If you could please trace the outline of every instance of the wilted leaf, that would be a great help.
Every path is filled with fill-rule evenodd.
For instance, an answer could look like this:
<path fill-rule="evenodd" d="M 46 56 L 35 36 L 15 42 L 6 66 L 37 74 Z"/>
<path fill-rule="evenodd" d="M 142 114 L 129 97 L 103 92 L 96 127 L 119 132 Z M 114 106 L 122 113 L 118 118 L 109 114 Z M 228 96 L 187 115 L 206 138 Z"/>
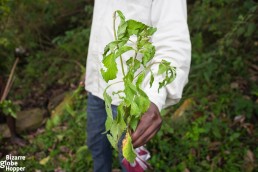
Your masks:
<path fill-rule="evenodd" d="M 136 157 L 136 155 L 132 144 L 132 140 L 130 135 L 128 134 L 130 133 L 127 133 L 125 139 L 123 140 L 123 144 L 122 151 L 123 155 L 128 162 L 133 163 Z"/>

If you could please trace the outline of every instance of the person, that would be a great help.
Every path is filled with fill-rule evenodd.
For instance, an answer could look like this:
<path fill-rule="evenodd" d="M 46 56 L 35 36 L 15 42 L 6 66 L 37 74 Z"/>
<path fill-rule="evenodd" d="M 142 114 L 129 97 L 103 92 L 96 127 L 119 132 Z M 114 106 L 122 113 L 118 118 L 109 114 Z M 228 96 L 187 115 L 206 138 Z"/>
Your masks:
<path fill-rule="evenodd" d="M 100 73 L 101 63 L 105 45 L 114 40 L 113 29 L 113 13 L 117 10 L 121 10 L 127 19 L 133 19 L 157 28 L 157 30 L 152 37 L 153 44 L 156 48 L 156 53 L 153 61 L 160 61 L 164 59 L 170 62 L 176 69 L 177 77 L 172 83 L 163 88 L 158 91 L 158 80 L 154 80 L 152 87 L 147 86 L 143 88 L 152 102 L 147 112 L 143 114 L 135 132 L 132 135 L 133 146 L 136 148 L 146 144 L 159 130 L 162 124 L 162 119 L 160 113 L 161 109 L 174 104 L 178 102 L 181 98 L 183 89 L 188 80 L 188 76 L 191 58 L 191 46 L 189 32 L 187 22 L 187 9 L 186 0 L 95 0 L 91 33 L 87 59 L 85 84 L 85 88 L 88 93 L 87 112 L 87 144 L 93 158 L 93 167 L 95 172 L 107 172 L 112 170 L 112 150 L 105 134 L 102 133 L 105 131 L 105 122 L 107 115 L 105 111 L 105 104 L 103 100 L 103 91 L 108 85 L 103 79 Z M 119 99 L 113 96 L 112 107 L 113 113 L 116 114 L 116 107 L 119 103 Z M 112 85 L 110 92 L 118 90 L 124 86 L 121 84 Z M 122 79 L 121 69 L 118 70 L 118 77 L 114 82 Z M 130 57 L 123 54 L 124 63 Z M 153 70 L 158 70 L 158 67 Z"/>

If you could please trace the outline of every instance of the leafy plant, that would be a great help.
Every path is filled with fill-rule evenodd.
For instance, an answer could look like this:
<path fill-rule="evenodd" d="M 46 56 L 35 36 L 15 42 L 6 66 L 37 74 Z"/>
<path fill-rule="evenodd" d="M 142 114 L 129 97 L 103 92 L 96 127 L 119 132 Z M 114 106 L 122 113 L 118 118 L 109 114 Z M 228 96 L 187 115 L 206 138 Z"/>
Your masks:
<path fill-rule="evenodd" d="M 3 113 L 3 114 L 7 116 L 11 116 L 15 118 L 16 118 L 16 113 L 18 109 L 18 106 L 14 104 L 13 103 L 11 100 L 5 100 L 1 102 L 0 105 L 0 109 Z"/>
<path fill-rule="evenodd" d="M 175 68 L 171 66 L 170 62 L 163 60 L 159 62 L 151 62 L 155 54 L 155 49 L 150 40 L 151 36 L 156 32 L 156 28 L 146 25 L 143 23 L 133 20 L 126 20 L 125 17 L 121 11 L 116 11 L 114 14 L 114 19 L 113 23 L 115 40 L 106 45 L 103 56 L 103 62 L 104 68 L 101 69 L 101 73 L 104 80 L 108 82 L 117 78 L 118 68 L 116 60 L 119 57 L 122 73 L 123 75 L 122 80 L 111 84 L 107 86 L 103 94 L 104 100 L 106 105 L 107 117 L 105 125 L 108 139 L 114 148 L 118 151 L 118 142 L 122 140 L 121 136 L 125 133 L 125 138 L 122 142 L 122 152 L 124 157 L 130 162 L 134 162 L 136 155 L 133 148 L 131 136 L 130 137 L 131 131 L 135 131 L 142 114 L 146 112 L 150 105 L 150 101 L 147 95 L 141 87 L 145 77 L 150 77 L 149 85 L 152 86 L 155 78 L 159 75 L 165 76 L 163 80 L 159 82 L 159 89 L 172 82 L 176 76 Z M 118 106 L 117 116 L 114 120 L 111 107 L 112 97 L 107 92 L 109 87 L 118 83 L 123 83 L 124 88 L 112 93 L 120 98 L 121 102 Z M 123 63 L 123 54 L 130 51 L 134 51 L 134 56 L 129 58 L 126 62 L 126 68 Z M 117 15 L 120 19 L 120 23 L 116 31 L 115 25 Z M 153 72 L 152 68 L 154 65 L 158 65 L 158 72 Z M 132 41 L 132 37 L 136 37 L 136 41 Z"/>

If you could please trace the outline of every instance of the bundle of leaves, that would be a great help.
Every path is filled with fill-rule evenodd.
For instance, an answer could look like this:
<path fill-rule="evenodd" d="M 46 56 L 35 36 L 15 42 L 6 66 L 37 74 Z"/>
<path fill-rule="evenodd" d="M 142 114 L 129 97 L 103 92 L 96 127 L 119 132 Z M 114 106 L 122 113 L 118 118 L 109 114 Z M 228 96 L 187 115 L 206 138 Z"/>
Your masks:
<path fill-rule="evenodd" d="M 175 68 L 170 65 L 170 62 L 163 60 L 159 62 L 153 62 L 152 60 L 155 54 L 155 48 L 150 41 L 151 36 L 156 32 L 156 28 L 148 26 L 143 23 L 133 20 L 126 20 L 122 12 L 117 10 L 114 14 L 114 31 L 115 41 L 111 42 L 105 47 L 102 62 L 104 66 L 101 70 L 101 74 L 106 82 L 117 78 L 118 66 L 116 59 L 120 57 L 120 64 L 123 75 L 122 80 L 111 84 L 106 88 L 103 94 L 106 106 L 106 110 L 108 115 L 105 125 L 108 138 L 113 147 L 118 150 L 117 144 L 123 134 L 126 133 L 125 138 L 122 142 L 122 152 L 124 157 L 130 162 L 134 162 L 136 155 L 134 151 L 131 138 L 130 133 L 136 130 L 137 125 L 141 117 L 148 109 L 150 105 L 150 101 L 147 95 L 141 87 L 143 82 L 146 77 L 150 77 L 149 82 L 150 87 L 151 87 L 156 77 L 160 75 L 164 76 L 161 82 L 160 80 L 158 90 L 173 81 L 176 76 Z M 124 87 L 123 89 L 113 92 L 113 94 L 119 97 L 121 101 L 117 109 L 117 115 L 114 120 L 111 107 L 112 97 L 107 92 L 109 87 L 118 83 L 123 83 Z M 123 65 L 123 59 L 122 55 L 130 51 L 134 51 L 134 57 L 130 57 L 126 62 L 126 69 Z M 116 31 L 115 26 L 116 16 L 118 15 L 120 19 L 120 23 Z M 158 65 L 158 72 L 153 72 L 152 67 L 154 65 Z M 131 40 L 132 37 L 137 37 L 136 41 Z"/>

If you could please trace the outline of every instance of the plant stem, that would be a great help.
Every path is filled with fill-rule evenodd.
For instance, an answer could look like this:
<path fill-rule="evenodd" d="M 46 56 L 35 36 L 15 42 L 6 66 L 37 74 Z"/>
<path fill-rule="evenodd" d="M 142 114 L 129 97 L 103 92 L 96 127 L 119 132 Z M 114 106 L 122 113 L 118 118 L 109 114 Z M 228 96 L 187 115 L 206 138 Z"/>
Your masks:
<path fill-rule="evenodd" d="M 124 81 L 120 81 L 113 83 L 109 85 L 105 88 L 104 92 L 106 92 L 106 90 L 111 86 L 122 82 Z"/>
<path fill-rule="evenodd" d="M 118 40 L 116 32 L 116 27 L 115 29 L 116 25 L 115 27 L 116 16 L 116 12 L 114 12 L 113 19 L 113 29 L 114 35 L 116 42 Z M 125 73 L 123 64 L 122 55 L 119 56 L 122 70 L 123 75 L 125 78 Z M 117 50 L 119 48 L 117 45 Z"/>
<path fill-rule="evenodd" d="M 7 84 L 6 85 L 2 96 L 0 102 L 4 101 L 6 98 L 8 94 L 12 84 L 12 81 L 14 73 L 15 70 L 18 62 L 19 62 L 19 58 L 16 58 L 16 59 L 11 70 L 11 72 L 8 78 Z"/>
<path fill-rule="evenodd" d="M 150 70 L 151 66 L 155 64 L 160 64 L 162 62 L 156 62 L 152 63 L 149 65 L 135 76 L 134 79 L 135 79 L 143 72 L 147 72 L 145 71 Z"/>

